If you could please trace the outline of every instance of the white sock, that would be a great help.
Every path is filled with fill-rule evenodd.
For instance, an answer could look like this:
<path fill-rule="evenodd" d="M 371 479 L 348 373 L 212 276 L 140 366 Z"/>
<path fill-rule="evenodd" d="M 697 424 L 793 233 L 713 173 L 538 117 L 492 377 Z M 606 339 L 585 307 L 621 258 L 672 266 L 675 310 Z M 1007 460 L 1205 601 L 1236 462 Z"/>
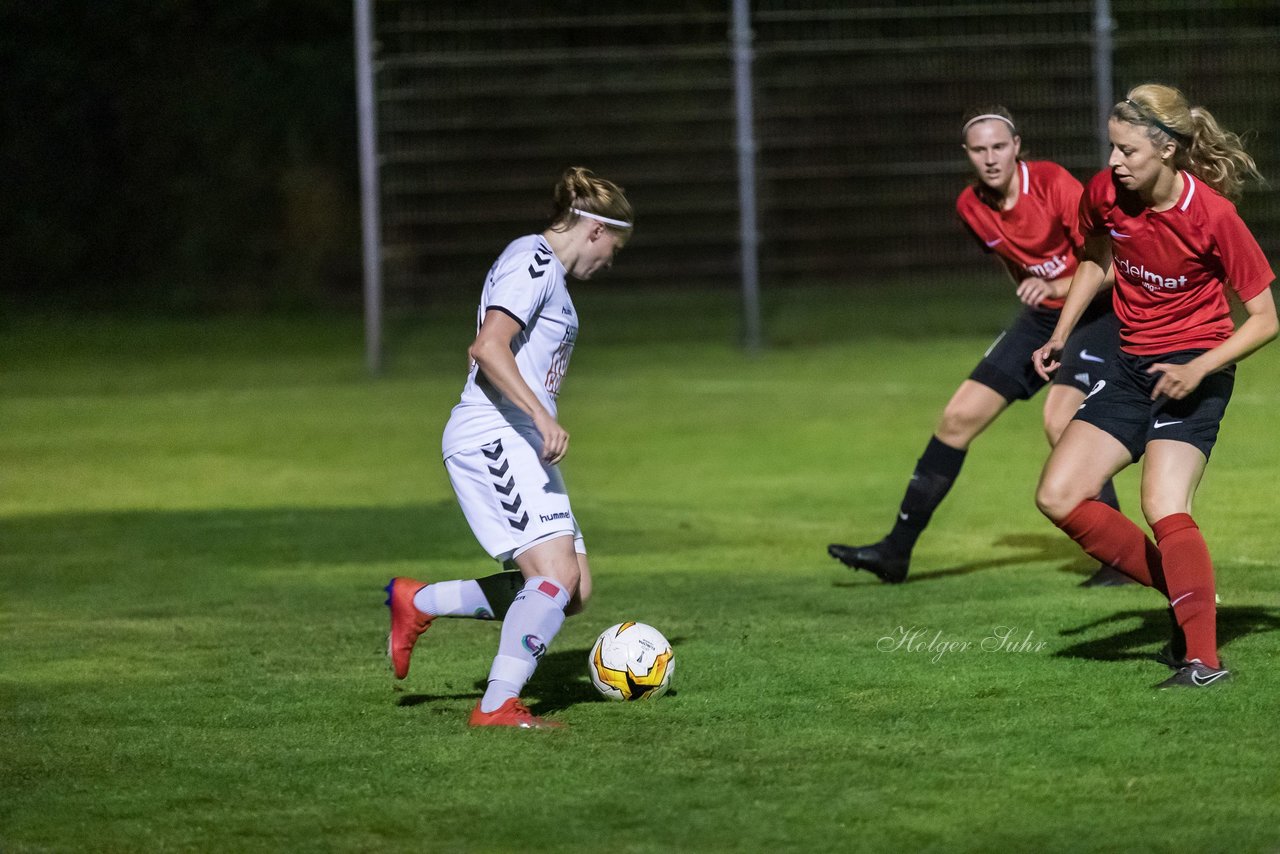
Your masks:
<path fill-rule="evenodd" d="M 417 592 L 414 597 L 414 606 L 421 612 L 435 616 L 446 617 L 467 617 L 481 619 L 493 619 L 493 610 L 488 600 L 476 580 L 455 580 L 428 584 Z"/>
<path fill-rule="evenodd" d="M 492 712 L 509 699 L 518 695 L 533 674 L 538 662 L 560 629 L 565 619 L 564 610 L 570 599 L 569 592 L 552 579 L 535 577 L 529 579 L 510 607 L 503 622 L 499 650 L 491 668 L 487 689 L 479 705 L 482 712 Z"/>

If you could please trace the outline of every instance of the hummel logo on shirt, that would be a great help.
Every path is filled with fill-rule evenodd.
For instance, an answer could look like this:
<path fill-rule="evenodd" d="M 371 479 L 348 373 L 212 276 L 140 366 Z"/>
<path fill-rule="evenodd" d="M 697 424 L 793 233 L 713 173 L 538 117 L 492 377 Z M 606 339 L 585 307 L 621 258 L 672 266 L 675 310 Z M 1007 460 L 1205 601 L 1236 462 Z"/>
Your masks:
<path fill-rule="evenodd" d="M 535 251 L 534 258 L 534 263 L 530 264 L 528 268 L 528 272 L 531 278 L 539 278 L 546 274 L 544 267 L 551 261 L 550 257 L 544 258 Z"/>

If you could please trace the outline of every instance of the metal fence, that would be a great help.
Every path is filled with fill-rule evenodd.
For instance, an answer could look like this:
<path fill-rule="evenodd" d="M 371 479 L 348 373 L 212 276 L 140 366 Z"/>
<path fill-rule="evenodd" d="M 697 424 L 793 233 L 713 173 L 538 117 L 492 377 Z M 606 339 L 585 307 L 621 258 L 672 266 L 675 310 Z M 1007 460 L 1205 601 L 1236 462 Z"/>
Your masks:
<path fill-rule="evenodd" d="M 812 0 L 758 0 L 751 4 L 760 275 L 766 288 L 798 281 L 856 282 L 891 274 L 951 274 L 985 267 L 954 219 L 953 201 L 968 175 L 958 138 L 959 116 L 972 104 L 1004 103 L 1019 117 L 1027 155 L 1057 160 L 1083 179 L 1102 165 L 1095 88 L 1101 81 L 1107 103 L 1140 81 L 1176 84 L 1233 130 L 1257 132 L 1248 145 L 1264 172 L 1280 173 L 1280 6 L 1273 2 L 1206 3 L 1183 0 L 1065 0 L 1061 2 L 870 2 L 837 4 Z M 730 0 L 663 5 L 599 0 L 536 4 L 496 0 L 356 0 L 372 6 L 371 109 L 381 220 L 376 267 L 390 304 L 419 303 L 440 292 L 473 292 L 492 258 L 511 237 L 543 227 L 552 184 L 565 165 L 586 165 L 625 186 L 638 214 L 637 231 L 613 277 L 640 283 L 734 284 L 741 271 Z M 1248 194 L 1241 210 L 1273 258 L 1280 262 L 1280 193 L 1266 189 Z M 1099 9 L 1111 42 L 1097 43 Z"/>

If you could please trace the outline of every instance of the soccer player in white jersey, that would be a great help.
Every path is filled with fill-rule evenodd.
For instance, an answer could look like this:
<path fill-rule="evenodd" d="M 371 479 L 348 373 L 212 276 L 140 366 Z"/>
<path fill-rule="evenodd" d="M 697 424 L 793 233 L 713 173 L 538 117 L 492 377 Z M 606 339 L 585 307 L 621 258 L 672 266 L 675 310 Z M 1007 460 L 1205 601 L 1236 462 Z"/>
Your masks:
<path fill-rule="evenodd" d="M 427 583 L 404 577 L 393 578 L 387 588 L 391 623 L 388 648 L 396 678 L 406 677 L 414 644 L 436 617 L 503 618 L 501 639 L 484 694 L 469 717 L 470 726 L 553 727 L 560 724 L 532 715 L 518 697 L 568 614 L 580 611 L 591 593 L 591 576 L 584 545 L 558 465 L 569 449 L 569 435 L 557 419 L 557 399 L 578 331 L 578 317 L 567 287 L 567 277 L 584 280 L 607 268 L 632 234 L 633 214 L 622 188 L 578 166 L 567 170 L 555 188 L 551 224 L 544 232 L 515 239 L 503 252 L 488 272 L 478 311 L 476 339 L 470 347 L 471 367 L 460 401 L 454 408 L 443 435 L 443 459 L 463 513 L 483 548 L 499 562 L 515 562 L 524 583 L 508 606 L 507 587 L 490 579 Z"/>

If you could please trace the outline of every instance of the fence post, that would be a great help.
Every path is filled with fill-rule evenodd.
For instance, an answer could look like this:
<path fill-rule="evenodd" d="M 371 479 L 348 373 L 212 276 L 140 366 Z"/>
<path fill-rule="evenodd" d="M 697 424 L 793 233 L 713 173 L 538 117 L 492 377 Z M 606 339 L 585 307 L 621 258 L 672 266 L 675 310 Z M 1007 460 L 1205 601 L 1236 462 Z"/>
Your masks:
<path fill-rule="evenodd" d="M 354 0 L 355 62 L 358 116 L 358 139 L 361 200 L 363 273 L 366 369 L 375 377 L 381 372 L 383 302 L 380 211 L 379 196 L 380 192 L 376 142 L 376 105 L 374 96 L 372 0 Z"/>
<path fill-rule="evenodd" d="M 1097 127 L 1096 132 L 1103 164 L 1107 162 L 1110 152 L 1107 124 L 1114 97 L 1113 68 L 1113 44 L 1112 35 L 1115 25 L 1111 12 L 1110 0 L 1094 0 L 1093 53 L 1095 100 L 1097 112 Z"/>
<path fill-rule="evenodd" d="M 761 331 L 759 297 L 757 212 L 756 201 L 756 144 L 754 130 L 752 67 L 753 55 L 749 0 L 733 0 L 732 29 L 734 64 L 736 129 L 738 172 L 738 190 L 740 214 L 740 248 L 743 326 L 743 344 L 750 353 L 758 352 L 761 347 Z"/>

